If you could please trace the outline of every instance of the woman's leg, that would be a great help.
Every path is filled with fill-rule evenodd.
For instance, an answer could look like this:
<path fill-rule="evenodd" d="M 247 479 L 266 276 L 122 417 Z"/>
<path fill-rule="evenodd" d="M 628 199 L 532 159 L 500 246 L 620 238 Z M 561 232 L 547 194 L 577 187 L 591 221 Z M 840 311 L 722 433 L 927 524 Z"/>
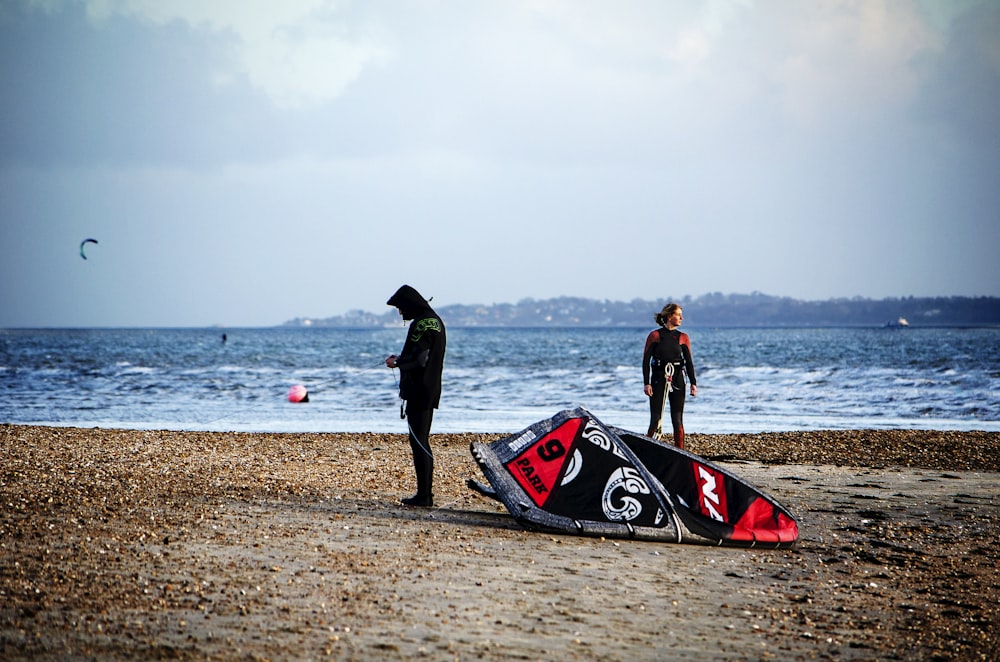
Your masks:
<path fill-rule="evenodd" d="M 670 411 L 674 442 L 678 448 L 684 448 L 684 438 L 683 415 L 685 400 L 685 384 L 682 382 L 675 385 L 669 395 Z"/>
<path fill-rule="evenodd" d="M 650 419 L 647 434 L 646 436 L 653 438 L 660 426 L 663 409 L 665 382 L 657 383 L 655 380 L 652 384 L 653 392 L 649 399 L 650 413 Z"/>

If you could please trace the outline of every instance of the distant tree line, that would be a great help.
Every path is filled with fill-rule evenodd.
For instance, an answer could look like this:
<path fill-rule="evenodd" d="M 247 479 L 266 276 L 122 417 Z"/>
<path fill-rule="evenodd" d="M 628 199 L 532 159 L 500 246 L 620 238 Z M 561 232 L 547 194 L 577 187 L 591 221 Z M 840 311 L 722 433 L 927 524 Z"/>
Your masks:
<path fill-rule="evenodd" d="M 806 301 L 757 293 L 745 294 L 710 293 L 696 297 L 687 296 L 658 301 L 635 299 L 627 302 L 569 297 L 560 297 L 542 300 L 528 298 L 513 304 L 452 304 L 435 308 L 450 327 L 645 327 L 654 325 L 653 316 L 667 301 L 675 301 L 683 305 L 686 327 L 787 327 L 886 326 L 904 318 L 910 326 L 1000 326 L 1000 297 L 906 297 L 875 300 L 857 297 L 819 301 Z M 282 326 L 299 326 L 357 328 L 398 326 L 401 320 L 394 309 L 378 314 L 355 309 L 342 315 L 319 319 L 295 318 Z"/>

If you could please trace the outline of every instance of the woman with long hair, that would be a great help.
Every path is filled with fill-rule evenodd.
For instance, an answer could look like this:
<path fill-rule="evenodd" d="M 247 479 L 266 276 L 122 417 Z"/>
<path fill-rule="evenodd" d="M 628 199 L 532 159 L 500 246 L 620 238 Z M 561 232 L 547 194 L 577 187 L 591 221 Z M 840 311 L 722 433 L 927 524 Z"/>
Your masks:
<path fill-rule="evenodd" d="M 650 420 L 647 435 L 658 440 L 662 435 L 662 416 L 665 403 L 669 402 L 670 413 L 674 444 L 680 448 L 684 447 L 683 411 L 685 402 L 685 372 L 690 382 L 690 396 L 695 397 L 697 392 L 696 379 L 689 336 L 678 329 L 683 320 L 683 311 L 677 303 L 668 303 L 654 318 L 659 327 L 648 334 L 645 344 L 642 368 L 645 395 L 650 398 Z"/>

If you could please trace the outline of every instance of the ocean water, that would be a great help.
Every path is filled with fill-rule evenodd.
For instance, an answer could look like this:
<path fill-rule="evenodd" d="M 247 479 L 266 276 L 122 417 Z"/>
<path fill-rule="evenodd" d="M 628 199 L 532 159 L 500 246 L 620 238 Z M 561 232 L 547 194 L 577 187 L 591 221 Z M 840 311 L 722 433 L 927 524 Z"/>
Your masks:
<path fill-rule="evenodd" d="M 384 356 L 400 351 L 406 327 L 394 328 L 366 330 L 280 328 L 228 329 L 154 329 L 0 330 L 0 423 L 140 429 L 283 432 L 405 432 L 397 391 L 398 372 L 384 367 Z M 914 328 L 897 330 L 865 328 L 803 329 L 703 329 L 685 328 L 691 337 L 699 384 L 699 396 L 686 400 L 685 425 L 688 434 L 862 428 L 901 428 L 1000 431 L 1000 329 Z M 449 328 L 442 405 L 435 416 L 434 432 L 515 432 L 562 409 L 584 406 L 605 423 L 643 432 L 648 422 L 648 401 L 642 392 L 641 352 L 648 329 L 521 329 Z M 298 383 L 309 389 L 309 403 L 288 403 L 287 390 Z"/>

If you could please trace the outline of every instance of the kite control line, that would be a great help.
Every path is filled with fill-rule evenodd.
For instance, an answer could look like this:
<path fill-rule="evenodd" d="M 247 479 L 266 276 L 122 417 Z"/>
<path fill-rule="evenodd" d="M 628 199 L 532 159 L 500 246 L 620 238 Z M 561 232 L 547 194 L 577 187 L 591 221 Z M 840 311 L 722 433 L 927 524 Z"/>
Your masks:
<path fill-rule="evenodd" d="M 410 437 L 415 440 L 418 447 L 433 461 L 433 454 L 430 449 L 423 444 L 415 433 L 405 413 L 405 400 L 400 398 L 401 402 L 400 407 L 400 418 L 407 421 L 407 426 Z M 399 387 L 399 379 L 396 377 L 395 368 L 390 368 L 397 386 L 397 392 Z"/>
<path fill-rule="evenodd" d="M 664 410 L 668 407 L 668 398 L 669 394 L 673 389 L 672 380 L 674 372 L 674 364 L 669 362 L 664 365 L 664 374 L 666 382 L 663 392 L 659 419 L 658 419 L 656 432 L 654 434 L 653 439 L 660 440 L 663 435 L 662 427 L 663 415 Z"/>
<path fill-rule="evenodd" d="M 426 455 L 433 461 L 433 454 L 430 449 L 423 444 L 413 430 L 407 418 L 407 425 L 409 432 L 410 436 L 415 440 L 417 444 Z"/>
<path fill-rule="evenodd" d="M 295 384 L 288 390 L 287 397 L 288 401 L 292 403 L 309 403 L 309 391 L 304 384 Z M 336 381 L 341 378 L 331 378 L 323 381 L 313 383 L 312 388 L 323 386 L 332 382 Z M 382 364 L 365 369 L 363 369 L 359 372 L 364 373 L 378 368 Z"/>

